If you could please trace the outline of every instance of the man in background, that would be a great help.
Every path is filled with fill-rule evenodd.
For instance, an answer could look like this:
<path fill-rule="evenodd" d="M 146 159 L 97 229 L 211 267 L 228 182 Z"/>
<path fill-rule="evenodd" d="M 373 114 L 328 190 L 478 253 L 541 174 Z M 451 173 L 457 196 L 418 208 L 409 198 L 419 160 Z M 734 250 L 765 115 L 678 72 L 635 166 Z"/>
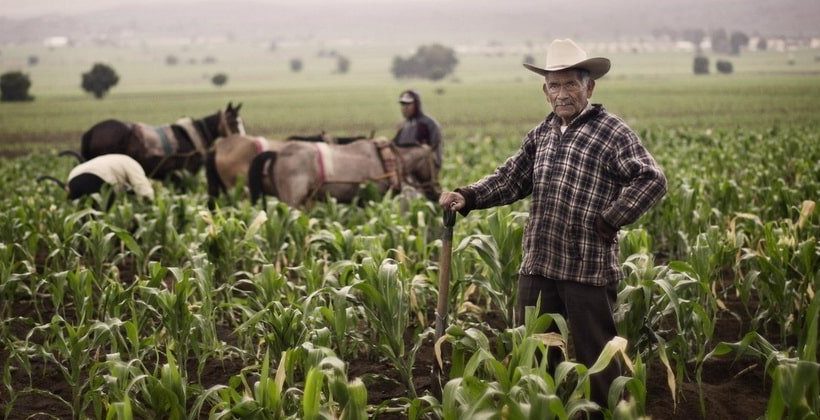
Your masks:
<path fill-rule="evenodd" d="M 442 161 L 442 139 L 440 126 L 434 119 L 427 115 L 422 110 L 422 105 L 420 96 L 415 90 L 406 90 L 400 94 L 399 100 L 402 114 L 405 119 L 398 131 L 393 139 L 393 143 L 400 147 L 427 145 L 434 151 L 436 169 L 440 169 Z"/>

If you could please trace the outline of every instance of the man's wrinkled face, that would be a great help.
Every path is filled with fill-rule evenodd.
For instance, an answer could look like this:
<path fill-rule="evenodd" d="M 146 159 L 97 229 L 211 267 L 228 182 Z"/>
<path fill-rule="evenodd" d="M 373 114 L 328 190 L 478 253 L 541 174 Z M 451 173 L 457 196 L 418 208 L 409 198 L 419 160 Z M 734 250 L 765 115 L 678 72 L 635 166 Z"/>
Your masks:
<path fill-rule="evenodd" d="M 545 77 L 545 82 L 543 86 L 543 90 L 556 115 L 561 119 L 563 124 L 567 124 L 586 107 L 592 94 L 595 85 L 594 80 L 587 78 L 582 78 L 577 70 L 572 69 L 548 73 Z"/>
<path fill-rule="evenodd" d="M 400 103 L 402 115 L 405 117 L 403 118 L 409 118 L 414 115 L 416 110 L 416 106 L 415 103 L 402 103 L 404 102 Z"/>

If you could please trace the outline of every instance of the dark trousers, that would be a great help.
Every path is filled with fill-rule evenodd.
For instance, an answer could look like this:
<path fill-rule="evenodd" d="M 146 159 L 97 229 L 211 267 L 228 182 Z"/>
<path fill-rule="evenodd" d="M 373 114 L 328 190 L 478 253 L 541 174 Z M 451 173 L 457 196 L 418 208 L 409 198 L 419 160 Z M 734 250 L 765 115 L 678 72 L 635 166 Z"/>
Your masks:
<path fill-rule="evenodd" d="M 71 179 L 68 183 L 68 199 L 72 200 L 96 193 L 100 192 L 105 182 L 103 179 L 96 175 L 88 173 L 82 173 Z M 107 211 L 111 208 L 117 195 L 111 190 L 105 209 Z M 96 209 L 96 204 L 93 205 Z"/>
<path fill-rule="evenodd" d="M 68 199 L 72 200 L 99 192 L 104 183 L 103 179 L 96 175 L 88 173 L 82 173 L 72 178 L 68 183 Z"/>
<path fill-rule="evenodd" d="M 567 319 L 574 346 L 577 361 L 589 367 L 593 365 L 607 342 L 617 335 L 613 314 L 617 297 L 617 283 L 604 286 L 594 286 L 571 281 L 559 281 L 536 275 L 520 275 L 518 285 L 517 324 L 523 324 L 525 306 L 535 306 L 540 294 L 541 302 L 540 313 L 559 313 Z M 591 377 L 591 399 L 606 409 L 608 392 L 611 383 L 620 375 L 620 362 L 616 359 L 603 371 Z M 553 348 L 548 353 L 548 361 L 552 373 L 563 358 L 560 350 Z M 559 332 L 554 324 L 552 332 Z"/>

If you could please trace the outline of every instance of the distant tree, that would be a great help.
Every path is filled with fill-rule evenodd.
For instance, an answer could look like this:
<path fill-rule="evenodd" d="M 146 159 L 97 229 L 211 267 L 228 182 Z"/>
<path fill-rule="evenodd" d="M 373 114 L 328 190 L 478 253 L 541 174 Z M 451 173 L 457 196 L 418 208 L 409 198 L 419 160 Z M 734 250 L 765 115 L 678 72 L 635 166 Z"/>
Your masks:
<path fill-rule="evenodd" d="M 739 55 L 741 48 L 748 46 L 750 39 L 744 32 L 736 31 L 731 34 L 730 39 L 730 50 L 731 54 L 735 55 Z"/>
<path fill-rule="evenodd" d="M 178 64 L 179 60 L 177 56 L 173 55 L 168 55 L 167 57 L 166 55 L 165 61 L 166 65 L 173 66 Z"/>
<path fill-rule="evenodd" d="M 292 72 L 299 72 L 302 70 L 303 66 L 302 60 L 298 58 L 294 58 L 290 60 L 290 68 Z"/>
<path fill-rule="evenodd" d="M 733 71 L 733 66 L 731 62 L 730 61 L 722 60 L 717 60 L 716 65 L 718 72 L 725 74 L 731 74 Z"/>
<path fill-rule="evenodd" d="M 99 63 L 95 63 L 90 71 L 82 74 L 82 88 L 86 91 L 93 94 L 98 99 L 102 99 L 109 89 L 117 84 L 119 80 L 119 77 L 113 68 L 105 64 Z"/>
<path fill-rule="evenodd" d="M 420 46 L 417 50 L 415 54 L 407 58 L 403 58 L 395 55 L 391 70 L 395 78 L 423 78 L 435 81 L 442 79 L 454 71 L 458 61 L 454 50 L 448 47 L 438 44 Z"/>
<path fill-rule="evenodd" d="M 729 38 L 725 29 L 720 28 L 711 32 L 710 37 L 711 42 L 712 50 L 717 53 L 727 54 L 731 53 L 731 48 Z"/>
<path fill-rule="evenodd" d="M 349 61 L 351 60 L 346 57 L 341 55 L 338 55 L 337 60 L 337 67 L 336 72 L 342 74 L 346 74 L 349 70 L 351 62 Z"/>
<path fill-rule="evenodd" d="M 268 50 L 272 52 L 277 50 L 278 48 L 278 43 L 275 41 L 271 41 L 268 47 Z"/>
<path fill-rule="evenodd" d="M 707 57 L 698 55 L 694 59 L 693 66 L 693 70 L 694 74 L 698 75 L 703 74 L 709 74 L 709 60 Z"/>
<path fill-rule="evenodd" d="M 211 79 L 211 81 L 215 86 L 220 87 L 226 84 L 226 83 L 228 79 L 227 75 L 223 73 L 216 73 Z"/>
<path fill-rule="evenodd" d="M 766 39 L 767 38 L 761 37 L 758 39 L 757 46 L 757 50 L 763 51 L 767 50 L 768 44 L 768 43 Z"/>
<path fill-rule="evenodd" d="M 533 65 L 535 64 L 535 58 L 530 54 L 526 54 L 523 59 L 523 63 Z"/>
<path fill-rule="evenodd" d="M 39 57 L 36 55 L 29 55 L 27 61 L 28 65 L 30 66 L 34 66 L 38 64 L 39 62 Z"/>
<path fill-rule="evenodd" d="M 4 102 L 23 101 L 30 101 L 35 99 L 27 93 L 31 85 L 31 81 L 27 75 L 19 71 L 6 72 L 0 76 L 0 101 Z"/>
<path fill-rule="evenodd" d="M 217 60 L 215 57 L 211 56 L 207 56 L 203 58 L 202 63 L 205 64 L 214 64 L 218 61 Z"/>

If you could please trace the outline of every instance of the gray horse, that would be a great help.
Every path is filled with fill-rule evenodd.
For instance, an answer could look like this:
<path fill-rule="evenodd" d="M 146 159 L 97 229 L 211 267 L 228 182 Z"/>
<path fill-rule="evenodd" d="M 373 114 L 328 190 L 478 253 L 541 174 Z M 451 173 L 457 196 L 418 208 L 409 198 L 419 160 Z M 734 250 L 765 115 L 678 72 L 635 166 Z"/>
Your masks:
<path fill-rule="evenodd" d="M 367 139 L 344 145 L 317 143 L 289 142 L 277 151 L 268 151 L 258 155 L 249 167 L 248 180 L 251 197 L 255 203 L 263 194 L 275 195 L 282 201 L 292 206 L 301 206 L 313 199 L 323 199 L 328 196 L 336 198 L 340 202 L 350 202 L 357 196 L 361 184 L 374 181 L 379 192 L 384 193 L 391 189 L 397 192 L 406 184 L 422 191 L 427 198 L 434 201 L 438 199 L 440 188 L 437 180 L 438 170 L 434 163 L 434 154 L 428 146 L 397 147 L 385 139 Z"/>

